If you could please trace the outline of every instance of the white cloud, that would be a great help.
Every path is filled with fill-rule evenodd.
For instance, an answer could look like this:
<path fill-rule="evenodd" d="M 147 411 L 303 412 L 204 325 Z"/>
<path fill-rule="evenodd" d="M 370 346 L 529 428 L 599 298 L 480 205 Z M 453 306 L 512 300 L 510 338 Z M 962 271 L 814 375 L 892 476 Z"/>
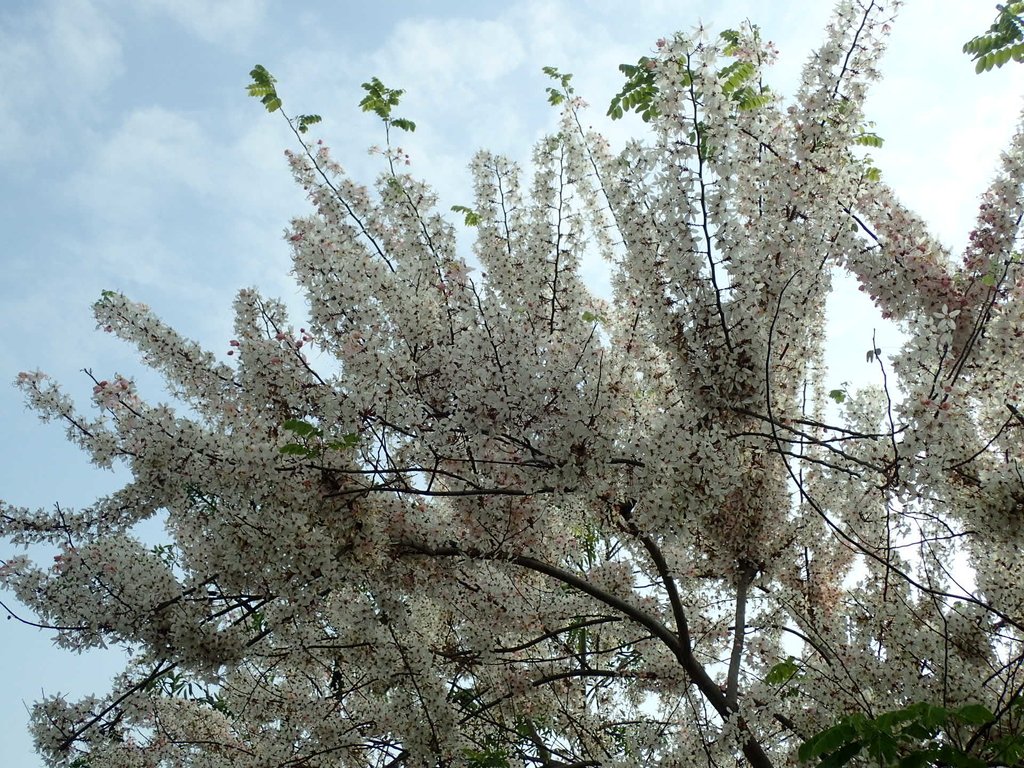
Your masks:
<path fill-rule="evenodd" d="M 90 1 L 73 2 L 52 2 L 46 15 L 49 27 L 46 39 L 47 61 L 53 63 L 55 72 L 65 83 L 89 93 L 101 90 L 122 70 L 122 50 L 116 25 Z M 51 98 L 56 97 L 58 92 L 49 94 Z"/>
<path fill-rule="evenodd" d="M 100 144 L 91 158 L 70 180 L 71 196 L 89 210 L 93 216 L 111 223 L 149 222 L 159 212 L 156 208 L 158 198 L 165 197 L 177 187 L 189 194 L 203 195 L 209 192 L 213 183 L 205 156 L 210 147 L 200 128 L 193 120 L 160 107 L 152 107 L 129 112 L 118 128 Z"/>
<path fill-rule="evenodd" d="M 246 42 L 259 30 L 264 20 L 267 8 L 267 0 L 218 0 L 214 3 L 207 0 L 137 0 L 137 7 L 155 13 L 165 15 L 197 37 L 209 43 L 220 44 L 236 47 Z"/>
<path fill-rule="evenodd" d="M 417 74 L 436 89 L 465 82 L 490 82 L 512 71 L 522 62 L 525 49 L 519 33 L 510 25 L 497 21 L 482 21 L 456 18 L 444 20 L 426 19 L 400 22 L 385 44 L 394 67 L 403 71 Z"/>
<path fill-rule="evenodd" d="M 55 122 L 80 124 L 83 117 L 98 113 L 94 102 L 122 70 L 122 51 L 118 26 L 90 0 L 69 3 L 53 0 L 36 6 L 20 16 L 12 14 L 2 18 L 0 29 L 0 81 L 4 84 L 0 92 L 0 162 L 19 162 L 32 145 L 51 140 L 56 134 Z"/>

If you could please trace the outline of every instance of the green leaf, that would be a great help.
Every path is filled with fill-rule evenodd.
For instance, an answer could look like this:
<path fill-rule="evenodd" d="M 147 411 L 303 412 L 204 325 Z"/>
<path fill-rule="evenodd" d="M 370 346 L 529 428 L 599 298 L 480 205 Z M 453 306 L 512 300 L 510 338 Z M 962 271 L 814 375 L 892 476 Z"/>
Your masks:
<path fill-rule="evenodd" d="M 372 112 L 382 119 L 385 123 L 410 132 L 415 130 L 415 124 L 410 120 L 402 118 L 391 118 L 392 108 L 400 103 L 401 96 L 406 92 L 402 89 L 391 89 L 387 87 L 376 77 L 372 77 L 370 81 L 360 84 L 367 95 L 358 103 L 363 112 Z"/>
<path fill-rule="evenodd" d="M 876 134 L 872 133 L 863 133 L 854 139 L 855 144 L 879 148 L 883 146 L 884 140 Z"/>
<path fill-rule="evenodd" d="M 798 749 L 798 756 L 800 761 L 804 762 L 831 752 L 847 744 L 857 737 L 857 730 L 851 718 L 843 718 L 840 723 L 825 730 L 805 741 Z"/>
<path fill-rule="evenodd" d="M 459 205 L 453 205 L 450 210 L 454 212 L 463 214 L 464 218 L 464 222 L 466 226 L 477 226 L 481 221 L 481 216 L 475 211 L 467 206 Z"/>
<path fill-rule="evenodd" d="M 311 125 L 321 122 L 322 118 L 318 115 L 301 115 L 296 118 L 297 124 L 297 128 L 300 133 L 306 133 Z"/>
<path fill-rule="evenodd" d="M 757 70 L 751 62 L 741 61 L 730 65 L 722 70 L 718 74 L 719 78 L 725 78 L 722 84 L 722 89 L 724 93 L 729 94 L 738 89 L 744 82 L 752 77 Z"/>
<path fill-rule="evenodd" d="M 1002 66 L 1011 59 L 1019 61 L 1024 60 L 1024 48 L 1020 48 L 1024 35 L 1024 4 L 1018 3 L 997 4 L 998 15 L 995 20 L 984 34 L 976 36 L 963 45 L 963 51 L 971 56 L 976 62 L 976 69 L 978 73 Z"/>
<path fill-rule="evenodd" d="M 573 94 L 574 92 L 571 82 L 573 75 L 570 73 L 563 73 L 553 66 L 544 66 L 541 71 L 549 77 L 558 81 L 561 89 L 560 96 L 565 97 Z M 551 93 L 554 89 L 548 87 L 549 101 L 551 100 Z"/>
<path fill-rule="evenodd" d="M 915 720 L 918 716 L 917 711 L 911 707 L 884 713 L 875 718 L 874 723 L 876 728 L 886 732 L 891 732 L 894 726 L 906 722 Z"/>
<path fill-rule="evenodd" d="M 256 610 L 258 611 L 253 611 L 249 618 L 249 624 L 252 631 L 257 634 L 261 632 L 265 627 L 265 618 L 263 612 Z"/>
<path fill-rule="evenodd" d="M 842 389 L 834 389 L 829 392 L 829 397 L 839 404 L 843 403 L 847 398 L 847 392 Z"/>
<path fill-rule="evenodd" d="M 918 722 L 930 729 L 939 729 L 945 726 L 949 717 L 949 713 L 945 708 L 936 706 L 926 702 L 919 702 L 906 709 L 913 711 Z M 880 354 L 880 350 L 876 349 L 874 354 Z"/>
<path fill-rule="evenodd" d="M 275 84 L 277 80 L 261 65 L 256 65 L 250 72 L 251 82 L 246 89 L 249 95 L 259 99 L 268 112 L 273 112 L 281 108 L 282 102 L 277 94 Z"/>
<path fill-rule="evenodd" d="M 301 437 L 318 436 L 322 434 L 320 430 L 311 424 L 302 420 L 294 419 L 289 419 L 283 423 L 284 429 L 293 432 Z"/>
<path fill-rule="evenodd" d="M 351 433 L 343 436 L 341 440 L 332 441 L 326 445 L 326 448 L 337 450 L 345 450 L 355 447 L 359 441 L 359 435 L 356 433 Z"/>
<path fill-rule="evenodd" d="M 549 105 L 556 106 L 560 104 L 564 101 L 564 95 L 556 89 L 549 86 L 546 90 L 548 97 Z"/>
<path fill-rule="evenodd" d="M 865 744 L 869 755 L 881 765 L 888 765 L 895 759 L 898 752 L 898 744 L 895 738 L 891 734 L 881 730 L 876 730 L 869 735 Z"/>
<path fill-rule="evenodd" d="M 741 111 L 753 111 L 772 102 L 773 96 L 766 88 L 762 93 L 756 94 L 752 93 L 748 96 L 744 96 L 738 100 L 738 106 Z"/>
<path fill-rule="evenodd" d="M 986 768 L 987 764 L 984 760 L 980 759 L 949 746 L 944 746 L 935 751 L 936 762 L 945 765 L 953 766 L 956 768 Z"/>
<path fill-rule="evenodd" d="M 230 708 L 223 697 L 214 695 L 215 696 L 207 696 L 206 701 L 211 707 L 213 709 L 225 715 L 230 718 L 234 718 L 234 713 Z"/>
<path fill-rule="evenodd" d="M 765 677 L 765 682 L 770 685 L 780 685 L 792 679 L 799 672 L 799 667 L 794 657 L 790 656 L 787 659 L 774 665 L 768 672 Z"/>
<path fill-rule="evenodd" d="M 652 68 L 654 61 L 648 57 L 641 57 L 636 65 L 622 64 L 618 68 L 626 77 L 626 82 L 618 93 L 613 96 L 606 114 L 613 119 L 620 119 L 626 111 L 633 111 L 641 115 L 646 123 L 658 115 L 655 103 L 659 93 Z"/>
<path fill-rule="evenodd" d="M 900 758 L 897 764 L 900 768 L 926 768 L 930 763 L 930 756 L 928 752 L 924 751 L 914 751 Z"/>
<path fill-rule="evenodd" d="M 276 81 L 274 78 L 264 66 L 256 64 L 250 74 L 256 84 L 271 84 Z"/>
<path fill-rule="evenodd" d="M 509 764 L 506 754 L 500 747 L 489 746 L 482 750 L 467 749 L 463 750 L 463 754 L 466 765 L 472 768 L 508 768 Z"/>
<path fill-rule="evenodd" d="M 974 725 L 981 725 L 990 722 L 994 720 L 994 714 L 981 704 L 968 704 L 953 712 L 954 717 L 967 724 Z"/>
<path fill-rule="evenodd" d="M 847 763 L 855 757 L 862 750 L 862 745 L 860 741 L 852 741 L 839 749 L 823 758 L 819 764 L 818 768 L 839 768 Z"/>
<path fill-rule="evenodd" d="M 291 455 L 307 457 L 314 453 L 308 447 L 295 443 L 289 443 L 279 448 L 279 453 L 286 455 Z"/>
<path fill-rule="evenodd" d="M 991 743 L 989 746 L 997 762 L 1001 764 L 1010 765 L 1016 765 L 1024 755 L 1024 741 L 1020 735 L 1009 735 Z"/>
<path fill-rule="evenodd" d="M 727 43 L 722 49 L 722 53 L 727 56 L 733 56 L 739 45 L 739 32 L 734 29 L 728 29 L 719 33 L 719 37 Z"/>

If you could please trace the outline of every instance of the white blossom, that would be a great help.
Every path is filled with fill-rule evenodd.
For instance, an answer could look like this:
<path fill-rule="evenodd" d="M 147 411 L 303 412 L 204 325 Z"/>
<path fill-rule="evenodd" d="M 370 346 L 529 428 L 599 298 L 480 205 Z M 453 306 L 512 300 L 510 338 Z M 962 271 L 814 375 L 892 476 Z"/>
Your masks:
<path fill-rule="evenodd" d="M 49 543 L 58 553 L 51 563 L 6 556 L 0 577 L 68 649 L 125 644 L 135 656 L 108 694 L 73 702 L 52 695 L 35 706 L 31 729 L 48 765 L 261 767 L 275 765 L 599 765 L 792 764 L 800 741 L 853 712 L 871 716 L 921 700 L 950 708 L 976 702 L 1002 717 L 991 733 L 1011 726 L 1024 626 L 1022 442 L 1024 303 L 1018 254 L 1024 175 L 1024 131 L 1005 154 L 961 263 L 956 263 L 853 151 L 892 10 L 875 3 L 843 2 L 807 67 L 792 105 L 771 93 L 748 109 L 720 72 L 734 62 L 751 68 L 755 88 L 776 52 L 748 29 L 731 47 L 700 35 L 663 38 L 651 66 L 658 94 L 650 139 L 613 154 L 604 140 L 581 129 L 579 98 L 567 99 L 558 132 L 537 144 L 531 172 L 486 151 L 472 157 L 475 262 L 468 264 L 433 189 L 405 172 L 401 148 L 374 149 L 389 167 L 370 189 L 349 178 L 322 143 L 287 155 L 313 209 L 285 232 L 310 313 L 297 329 L 278 300 L 240 290 L 225 361 L 176 334 L 142 305 L 108 292 L 94 307 L 98 326 L 137 346 L 143 361 L 164 376 L 177 404 L 147 404 L 125 374 L 95 379 L 90 419 L 43 373 L 21 373 L 16 383 L 43 419 L 57 420 L 98 465 L 124 464 L 132 480 L 86 509 L 29 510 L 0 502 L 0 531 L 14 545 Z M 887 373 L 886 388 L 847 393 L 840 417 L 824 393 L 825 308 L 835 270 L 846 270 L 908 337 L 902 350 L 870 355 Z M 614 298 L 600 301 L 580 278 L 580 262 L 596 251 L 613 269 Z M 164 518 L 169 543 L 149 549 L 134 537 L 136 523 Z M 952 563 L 963 562 L 972 582 L 962 583 Z"/>

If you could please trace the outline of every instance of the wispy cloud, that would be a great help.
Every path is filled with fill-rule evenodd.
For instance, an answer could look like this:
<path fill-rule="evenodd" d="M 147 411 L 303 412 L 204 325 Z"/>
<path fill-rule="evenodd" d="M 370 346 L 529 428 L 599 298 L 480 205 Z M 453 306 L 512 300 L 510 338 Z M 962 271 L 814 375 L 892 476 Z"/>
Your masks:
<path fill-rule="evenodd" d="M 177 192 L 201 196 L 208 194 L 212 188 L 211 167 L 204 161 L 211 146 L 201 127 L 193 120 L 162 107 L 149 107 L 128 113 L 114 131 L 102 141 L 88 159 L 72 176 L 69 183 L 69 194 L 95 217 L 105 222 L 122 226 L 150 226 L 158 210 L 158 199 Z"/>
<path fill-rule="evenodd" d="M 135 7 L 140 10 L 165 16 L 205 42 L 237 47 L 249 41 L 253 35 L 260 31 L 267 12 L 267 0 L 219 0 L 213 3 L 206 0 L 136 0 Z"/>
<path fill-rule="evenodd" d="M 31 147 L 54 140 L 59 134 L 55 123 L 59 122 L 68 127 L 80 126 L 100 109 L 95 100 L 123 69 L 119 26 L 91 0 L 70 3 L 51 0 L 28 8 L 24 13 L 0 16 L 0 80 L 4 85 L 0 92 L 0 163 L 23 164 Z"/>

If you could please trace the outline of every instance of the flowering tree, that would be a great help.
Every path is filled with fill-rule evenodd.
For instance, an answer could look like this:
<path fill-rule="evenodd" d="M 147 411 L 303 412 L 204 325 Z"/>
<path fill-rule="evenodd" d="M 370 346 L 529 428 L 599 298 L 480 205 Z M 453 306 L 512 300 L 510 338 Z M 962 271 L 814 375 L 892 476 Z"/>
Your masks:
<path fill-rule="evenodd" d="M 857 145 L 876 144 L 861 109 L 891 16 L 877 1 L 841 2 L 788 108 L 761 84 L 773 51 L 751 29 L 710 40 L 676 35 L 634 68 L 616 106 L 643 111 L 652 134 L 616 155 L 582 127 L 570 78 L 553 71 L 552 100 L 564 107 L 558 133 L 538 144 L 530 180 L 509 160 L 482 152 L 473 157 L 474 204 L 456 207 L 475 239 L 468 260 L 429 186 L 399 171 L 400 149 L 386 148 L 387 169 L 371 192 L 348 178 L 323 145 L 305 142 L 314 114 L 291 119 L 302 149 L 288 158 L 315 211 L 290 225 L 295 273 L 309 300 L 309 322 L 294 331 L 281 304 L 245 289 L 238 294 L 232 356 L 223 363 L 123 296 L 106 292 L 94 307 L 99 326 L 138 346 L 146 363 L 161 372 L 187 411 L 142 402 L 128 378 L 95 381 L 96 417 L 83 416 L 45 374 L 22 373 L 18 384 L 43 418 L 59 420 L 99 466 L 125 463 L 133 480 L 86 509 L 46 511 L 0 506 L 3 534 L 14 543 L 46 542 L 61 549 L 51 567 L 12 556 L 0 568 L 3 581 L 72 649 L 127 643 L 135 653 L 110 693 L 76 702 L 50 697 L 35 706 L 31 728 L 51 766 L 407 766 L 785 765 L 800 757 L 838 765 L 864 751 L 882 764 L 1018 762 L 1024 621 L 1021 337 L 1024 331 L 1020 259 L 1024 134 L 1015 136 L 958 263 L 896 199 Z M 908 336 L 904 349 L 885 360 L 872 350 L 888 387 L 852 392 L 830 389 L 822 363 L 826 304 L 835 270 L 847 270 Z M 602 302 L 579 279 L 579 261 L 597 251 L 614 268 L 614 299 Z M 413 127 L 391 115 L 400 95 L 373 80 L 363 104 L 391 130 Z M 153 516 L 164 518 L 170 542 L 150 549 L 132 535 L 134 525 Z M 257 67 L 250 92 L 274 110 L 282 106 L 269 73 Z"/>

